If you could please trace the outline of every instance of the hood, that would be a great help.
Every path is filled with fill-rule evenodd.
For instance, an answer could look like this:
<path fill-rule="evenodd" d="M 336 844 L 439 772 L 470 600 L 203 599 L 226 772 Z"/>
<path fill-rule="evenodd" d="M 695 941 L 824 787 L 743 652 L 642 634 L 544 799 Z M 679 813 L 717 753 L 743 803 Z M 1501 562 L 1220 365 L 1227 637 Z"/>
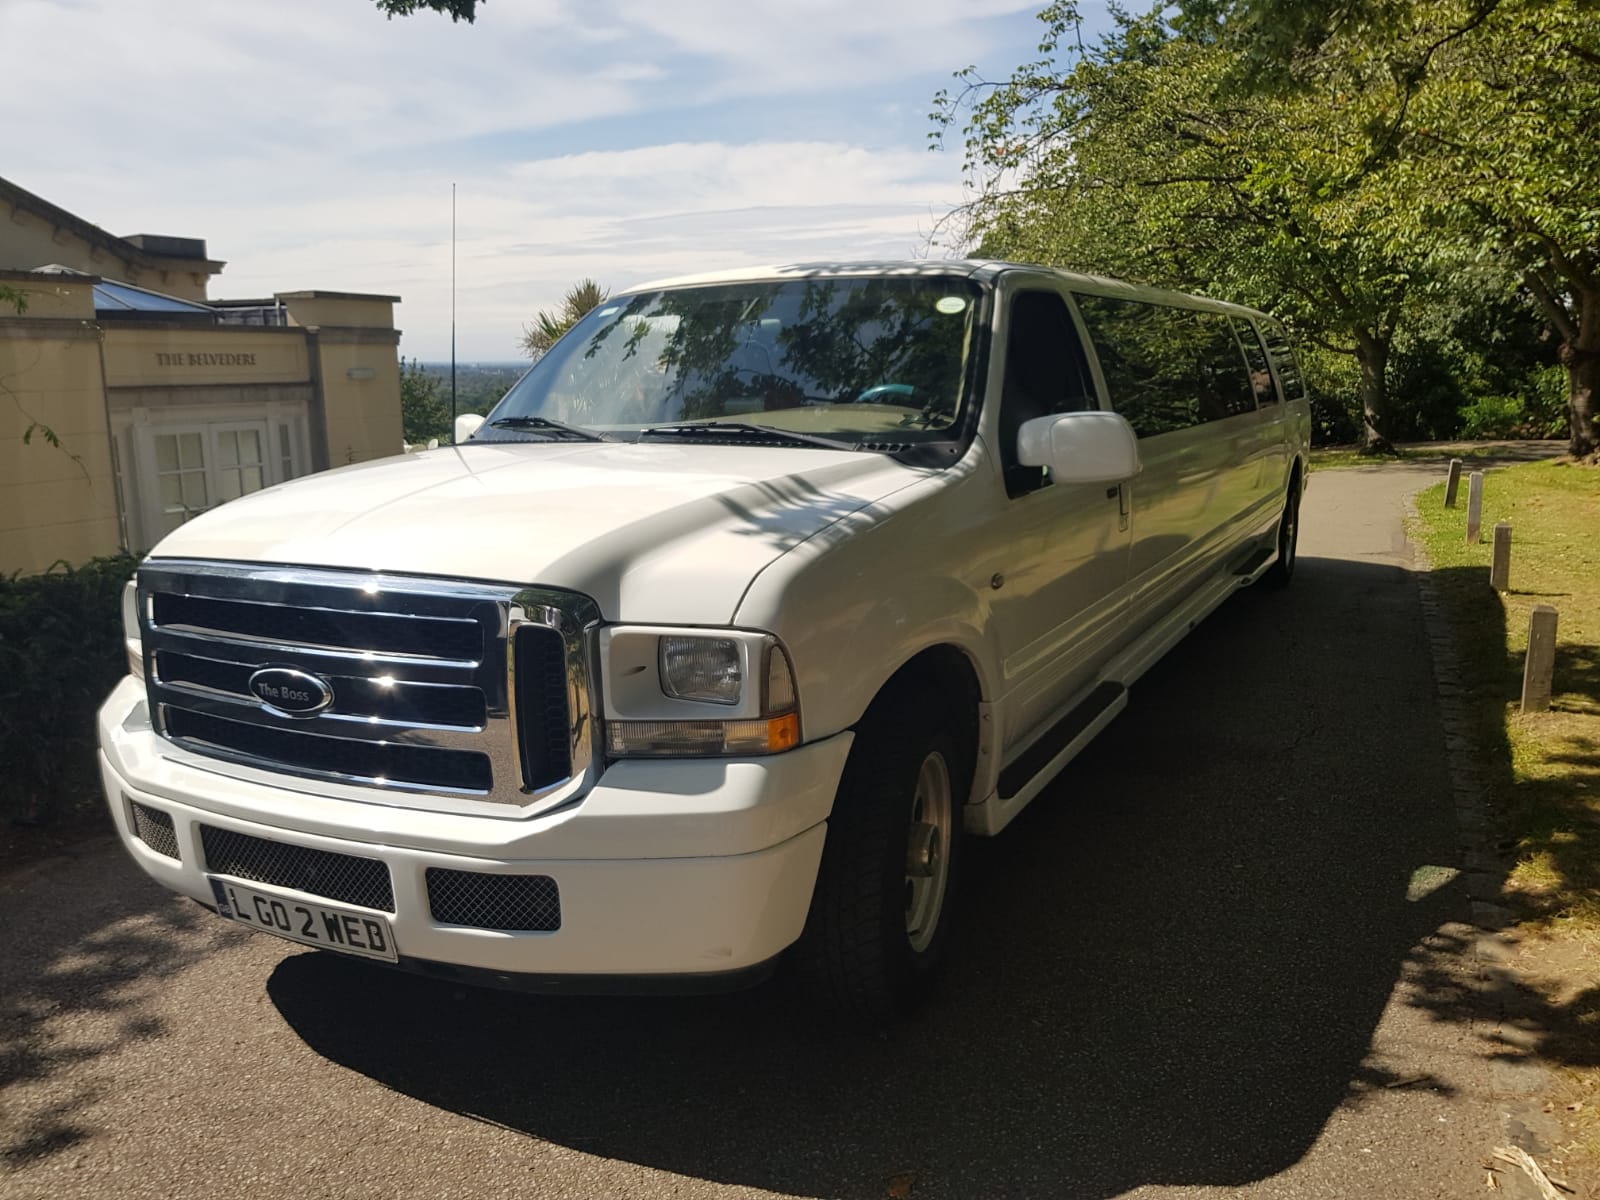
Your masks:
<path fill-rule="evenodd" d="M 772 560 L 831 524 L 926 474 L 878 454 L 804 448 L 605 443 L 532 442 L 467 445 L 361 464 L 286 483 L 227 503 L 178 528 L 155 548 L 154 556 L 352 568 L 568 588 L 591 596 L 607 619 L 654 623 L 727 623 L 753 577 Z"/>

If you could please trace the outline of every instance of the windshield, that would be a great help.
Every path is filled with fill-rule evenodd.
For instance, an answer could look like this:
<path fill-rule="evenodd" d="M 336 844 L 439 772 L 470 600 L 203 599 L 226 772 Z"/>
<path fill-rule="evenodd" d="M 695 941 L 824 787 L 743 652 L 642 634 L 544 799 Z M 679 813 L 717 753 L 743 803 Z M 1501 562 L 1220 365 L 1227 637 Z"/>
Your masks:
<path fill-rule="evenodd" d="M 673 436 L 689 423 L 735 423 L 853 445 L 863 440 L 902 443 L 947 439 L 961 416 L 967 357 L 971 352 L 980 288 L 955 275 L 812 278 L 712 285 L 628 295 L 603 303 L 575 326 L 510 390 L 475 436 L 476 441 L 551 437 L 553 423 L 611 435 Z"/>

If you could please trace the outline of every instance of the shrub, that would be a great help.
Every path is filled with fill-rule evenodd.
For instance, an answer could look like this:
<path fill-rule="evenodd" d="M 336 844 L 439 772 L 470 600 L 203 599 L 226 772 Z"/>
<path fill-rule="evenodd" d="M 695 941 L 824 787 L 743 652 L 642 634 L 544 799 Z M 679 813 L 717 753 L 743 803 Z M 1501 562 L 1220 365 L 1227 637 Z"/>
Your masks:
<path fill-rule="evenodd" d="M 1462 436 L 1469 439 L 1490 439 L 1515 437 L 1527 418 L 1521 399 L 1514 396 L 1484 396 L 1459 409 Z"/>
<path fill-rule="evenodd" d="M 83 816 L 100 804 L 100 791 L 94 722 L 97 708 L 127 668 L 122 635 L 120 598 L 123 585 L 134 574 L 136 559 L 123 555 L 98 559 L 76 568 L 59 564 L 41 575 L 0 577 L 0 807 L 0 824 L 59 824 Z"/>

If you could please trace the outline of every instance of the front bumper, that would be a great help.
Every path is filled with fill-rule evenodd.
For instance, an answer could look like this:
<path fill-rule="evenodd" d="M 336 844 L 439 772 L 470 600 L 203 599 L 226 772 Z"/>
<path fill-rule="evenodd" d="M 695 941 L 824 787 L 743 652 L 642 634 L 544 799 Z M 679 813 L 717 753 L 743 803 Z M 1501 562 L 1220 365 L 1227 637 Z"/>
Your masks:
<path fill-rule="evenodd" d="M 164 741 L 150 727 L 142 685 L 130 677 L 117 686 L 99 714 L 101 770 L 109 807 L 124 845 L 146 874 L 175 891 L 210 905 L 200 825 L 297 847 L 380 859 L 389 870 L 395 911 L 388 916 L 400 955 L 411 964 L 433 962 L 501 976 L 571 977 L 577 991 L 586 975 L 607 991 L 622 977 L 683 977 L 703 983 L 707 975 L 748 972 L 771 960 L 799 936 L 810 902 L 829 812 L 853 735 L 847 733 L 770 758 L 615 763 L 582 801 L 533 818 L 448 814 L 316 795 L 313 781 L 284 778 L 284 787 L 236 778 L 163 756 Z M 560 928 L 550 932 L 513 932 L 438 923 L 431 914 L 425 874 L 430 867 L 456 871 L 549 876 L 560 889 Z M 130 802 L 170 815 L 179 859 L 156 852 L 134 833 Z M 277 888 L 286 896 L 329 902 L 314 893 Z"/>

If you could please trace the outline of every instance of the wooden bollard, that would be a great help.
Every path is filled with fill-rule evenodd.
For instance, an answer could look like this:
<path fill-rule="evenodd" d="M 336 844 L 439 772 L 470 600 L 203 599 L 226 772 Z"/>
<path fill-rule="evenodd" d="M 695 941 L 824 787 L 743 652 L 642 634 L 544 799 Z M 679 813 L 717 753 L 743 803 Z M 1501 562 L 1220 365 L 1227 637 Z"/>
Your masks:
<path fill-rule="evenodd" d="M 1493 552 L 1490 581 L 1493 590 L 1503 593 L 1509 591 L 1509 575 L 1511 551 L 1512 527 L 1509 522 L 1498 522 L 1493 528 Z"/>
<path fill-rule="evenodd" d="M 1483 472 L 1475 472 L 1470 473 L 1465 542 L 1469 544 L 1478 544 L 1480 537 L 1483 484 Z"/>
<path fill-rule="evenodd" d="M 1462 470 L 1462 460 L 1454 457 L 1450 462 L 1444 504 L 1446 508 L 1454 508 L 1456 504 Z"/>
<path fill-rule="evenodd" d="M 1521 703 L 1521 709 L 1524 713 L 1545 711 L 1550 707 L 1558 615 L 1557 609 L 1548 605 L 1535 605 L 1531 613 Z"/>

